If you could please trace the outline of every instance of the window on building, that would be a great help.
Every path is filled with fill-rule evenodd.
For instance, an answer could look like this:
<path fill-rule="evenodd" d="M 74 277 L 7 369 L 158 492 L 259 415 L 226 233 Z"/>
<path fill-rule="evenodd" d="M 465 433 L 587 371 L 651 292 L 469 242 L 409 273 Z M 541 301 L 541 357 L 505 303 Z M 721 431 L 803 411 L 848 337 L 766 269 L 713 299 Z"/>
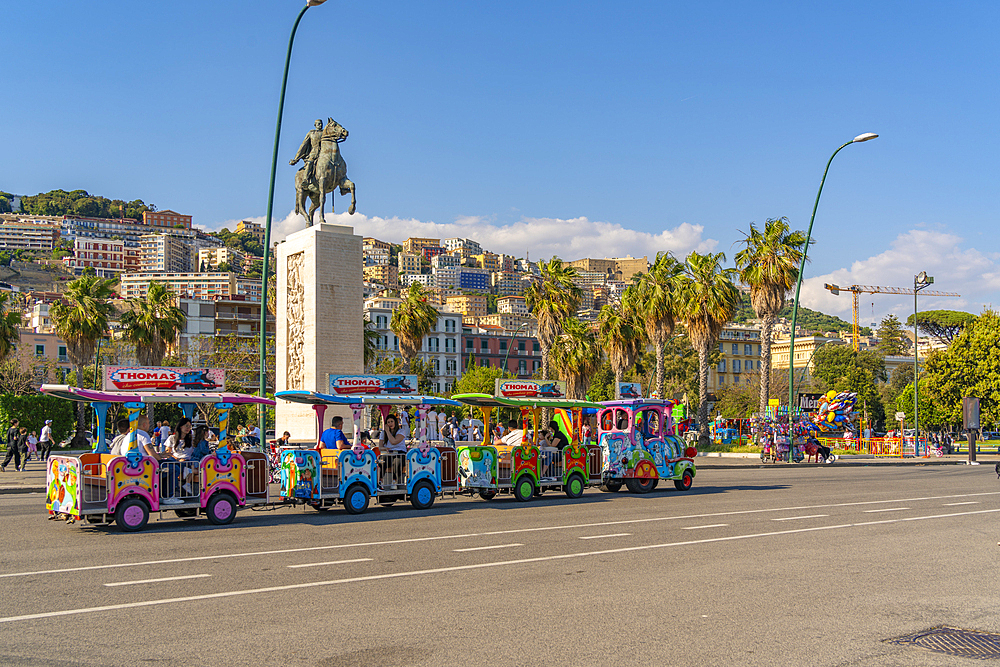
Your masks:
<path fill-rule="evenodd" d="M 35 347 L 35 356 L 44 356 L 45 354 L 45 348 L 44 344 L 36 344 Z"/>
<path fill-rule="evenodd" d="M 518 361 L 518 375 L 527 375 L 527 361 L 523 359 Z"/>
<path fill-rule="evenodd" d="M 533 351 L 535 352 L 539 352 L 540 350 L 540 345 L 538 341 L 536 340 L 537 341 L 533 341 Z"/>
<path fill-rule="evenodd" d="M 744 347 L 744 355 L 747 356 L 751 356 L 753 352 L 753 345 L 749 344 L 745 344 Z"/>
<path fill-rule="evenodd" d="M 741 373 L 741 361 L 738 359 L 734 359 L 732 362 L 732 373 Z"/>
<path fill-rule="evenodd" d="M 722 373 L 726 372 L 726 361 L 727 360 L 724 359 L 720 360 L 717 367 L 717 372 Z"/>
<path fill-rule="evenodd" d="M 489 350 L 488 345 L 488 339 L 484 338 L 482 340 L 481 338 L 481 343 L 480 348 L 482 353 L 488 353 Z"/>
<path fill-rule="evenodd" d="M 399 342 L 397 337 L 393 335 L 393 347 L 394 351 L 399 351 Z"/>
<path fill-rule="evenodd" d="M 540 367 L 540 361 L 536 360 L 534 361 L 533 362 L 533 370 L 532 368 L 533 373 L 538 371 Z"/>
<path fill-rule="evenodd" d="M 524 340 L 519 340 L 518 343 L 518 348 L 519 352 L 524 352 L 526 348 L 526 344 Z"/>
<path fill-rule="evenodd" d="M 440 368 L 440 360 L 436 358 L 433 361 L 433 366 L 435 373 L 435 374 L 439 374 L 441 369 Z"/>
<path fill-rule="evenodd" d="M 507 350 L 508 345 L 506 340 L 501 340 L 499 344 L 499 351 L 502 352 L 506 352 Z"/>
<path fill-rule="evenodd" d="M 439 352 L 439 338 L 428 338 L 428 350 L 431 352 Z"/>
<path fill-rule="evenodd" d="M 455 332 L 455 320 L 449 319 L 445 321 L 445 332 Z"/>
<path fill-rule="evenodd" d="M 469 339 L 466 339 L 466 350 L 470 352 L 474 349 L 474 342 L 471 338 L 467 338 Z"/>
<path fill-rule="evenodd" d="M 489 359 L 484 358 L 482 359 L 481 360 L 481 366 L 484 367 L 490 367 L 490 364 Z"/>
<path fill-rule="evenodd" d="M 66 346 L 58 346 L 58 353 L 59 361 L 68 361 L 68 351 Z"/>
<path fill-rule="evenodd" d="M 455 339 L 451 338 L 445 340 L 445 348 L 446 352 L 451 353 L 455 353 Z"/>
<path fill-rule="evenodd" d="M 721 387 L 722 386 L 726 384 L 726 376 L 724 375 L 719 375 L 718 378 L 718 383 Z"/>
<path fill-rule="evenodd" d="M 732 346 L 732 354 L 737 355 L 739 354 L 739 344 L 737 343 L 733 343 Z"/>

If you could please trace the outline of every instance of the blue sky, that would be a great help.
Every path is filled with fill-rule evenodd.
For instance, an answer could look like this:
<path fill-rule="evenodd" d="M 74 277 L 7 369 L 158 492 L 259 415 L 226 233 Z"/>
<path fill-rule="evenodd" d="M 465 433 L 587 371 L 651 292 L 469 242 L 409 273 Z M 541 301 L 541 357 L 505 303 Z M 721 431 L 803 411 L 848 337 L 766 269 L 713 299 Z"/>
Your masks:
<path fill-rule="evenodd" d="M 734 255 L 733 243 L 750 222 L 783 215 L 805 229 L 824 164 L 836 146 L 863 132 L 878 132 L 880 139 L 843 150 L 834 162 L 819 210 L 803 302 L 831 313 L 850 314 L 850 301 L 823 293 L 822 281 L 906 286 L 920 269 L 935 275 L 938 288 L 963 292 L 964 298 L 926 303 L 977 311 L 1000 290 L 1000 269 L 991 230 L 996 228 L 997 41 L 1000 6 L 995 3 L 527 2 L 329 2 L 306 13 L 296 39 L 286 100 L 275 207 L 276 233 L 286 233 L 304 224 L 291 216 L 293 169 L 286 164 L 315 118 L 334 117 L 352 133 L 342 149 L 358 189 L 358 215 L 329 218 L 393 240 L 420 234 L 473 235 L 499 251 L 562 258 L 715 249 Z M 213 2 L 16 3 L 6 11 L 0 54 L 8 95 L 0 111 L 0 189 L 22 194 L 80 188 L 110 197 L 138 198 L 188 214 L 207 229 L 264 214 L 281 68 L 298 2 L 217 0 Z M 862 320 L 913 307 L 905 298 L 877 297 L 862 307 Z M 335 197 L 339 213 L 348 200 Z"/>

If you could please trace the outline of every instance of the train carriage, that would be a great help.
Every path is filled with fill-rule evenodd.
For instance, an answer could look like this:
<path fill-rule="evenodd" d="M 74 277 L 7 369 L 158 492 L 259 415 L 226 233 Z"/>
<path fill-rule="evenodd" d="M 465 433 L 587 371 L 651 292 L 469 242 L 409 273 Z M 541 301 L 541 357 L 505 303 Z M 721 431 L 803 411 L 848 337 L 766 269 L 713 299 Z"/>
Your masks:
<path fill-rule="evenodd" d="M 310 404 L 317 413 L 318 429 L 322 434 L 323 417 L 328 405 L 347 405 L 353 410 L 354 440 L 352 449 L 338 450 L 325 449 L 319 443 L 314 447 L 285 447 L 280 453 L 280 496 L 286 501 L 309 505 L 321 512 L 341 503 L 349 514 L 363 514 L 373 497 L 376 503 L 387 506 L 408 500 L 417 509 L 429 509 L 440 494 L 457 492 L 456 451 L 441 441 L 431 439 L 437 432 L 427 426 L 428 409 L 447 406 L 460 407 L 456 401 L 430 396 L 367 395 L 345 396 L 298 390 L 277 392 L 276 397 L 286 401 Z M 382 452 L 363 446 L 359 437 L 364 406 L 374 406 L 385 418 L 396 405 L 417 406 L 416 445 L 405 452 Z"/>
<path fill-rule="evenodd" d="M 602 467 L 600 448 L 581 441 L 583 409 L 601 409 L 598 403 L 545 397 L 517 398 L 496 397 L 488 394 L 460 394 L 452 398 L 482 411 L 484 426 L 484 441 L 480 444 L 464 443 L 458 446 L 458 469 L 461 489 L 489 500 L 501 492 L 512 493 L 517 500 L 525 502 L 547 490 L 560 490 L 573 499 L 581 496 L 588 485 L 600 484 Z M 570 434 L 571 444 L 562 450 L 539 446 L 539 414 L 544 407 L 568 410 L 572 414 L 574 426 Z M 519 445 L 494 445 L 490 437 L 490 421 L 494 411 L 502 408 L 514 408 L 520 411 L 523 437 Z"/>
<path fill-rule="evenodd" d="M 42 393 L 78 402 L 89 402 L 97 414 L 98 423 L 93 451 L 77 457 L 54 455 L 47 461 L 46 506 L 50 516 L 97 525 L 117 524 L 124 531 L 137 531 L 145 527 L 152 513 L 163 519 L 163 511 L 172 511 L 180 518 L 207 517 L 212 524 L 229 524 L 239 509 L 268 503 L 268 481 L 266 456 L 253 452 L 231 452 L 228 446 L 228 413 L 237 404 L 253 403 L 274 406 L 273 400 L 244 394 L 195 392 L 101 392 L 64 385 L 42 385 Z M 149 403 L 178 403 L 187 418 L 192 418 L 197 403 L 211 403 L 219 412 L 219 445 L 215 452 L 196 462 L 162 462 L 144 454 L 138 446 L 136 434 L 139 412 Z M 130 429 L 127 453 L 120 456 L 111 455 L 104 437 L 108 409 L 115 403 L 124 404 L 129 416 Z"/>

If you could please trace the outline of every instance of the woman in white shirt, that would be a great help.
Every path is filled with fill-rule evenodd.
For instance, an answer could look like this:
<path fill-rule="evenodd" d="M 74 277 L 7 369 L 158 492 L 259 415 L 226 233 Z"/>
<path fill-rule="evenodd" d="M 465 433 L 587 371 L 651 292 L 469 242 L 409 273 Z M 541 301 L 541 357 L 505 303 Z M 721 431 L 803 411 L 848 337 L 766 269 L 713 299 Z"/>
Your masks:
<path fill-rule="evenodd" d="M 398 418 L 391 414 L 385 417 L 384 426 L 381 432 L 379 442 L 379 448 L 384 453 L 405 454 L 406 448 L 404 435 L 400 428 Z M 403 462 L 404 456 L 391 456 L 391 479 L 385 480 L 387 471 L 384 464 L 380 464 L 382 476 L 385 481 L 383 486 L 403 483 Z"/>

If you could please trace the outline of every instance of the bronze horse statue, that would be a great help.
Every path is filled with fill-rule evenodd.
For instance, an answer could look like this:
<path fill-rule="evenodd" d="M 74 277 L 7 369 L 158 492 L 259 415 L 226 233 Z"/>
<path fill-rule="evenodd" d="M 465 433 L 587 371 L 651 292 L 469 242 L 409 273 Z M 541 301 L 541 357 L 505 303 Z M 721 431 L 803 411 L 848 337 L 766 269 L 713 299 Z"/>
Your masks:
<path fill-rule="evenodd" d="M 356 209 L 355 184 L 347 178 L 347 166 L 339 149 L 339 144 L 347 139 L 349 134 L 347 130 L 330 117 L 322 132 L 319 153 L 314 166 L 314 178 L 307 180 L 307 167 L 300 168 L 295 176 L 296 198 L 296 213 L 305 217 L 309 225 L 313 225 L 313 215 L 318 208 L 320 213 L 319 220 L 321 224 L 325 222 L 324 212 L 326 195 L 338 187 L 341 195 L 350 194 L 352 199 L 348 210 L 348 214 L 354 214 Z M 306 197 L 311 200 L 311 205 L 306 213 Z M 333 201 L 331 198 L 331 212 L 335 212 Z"/>

